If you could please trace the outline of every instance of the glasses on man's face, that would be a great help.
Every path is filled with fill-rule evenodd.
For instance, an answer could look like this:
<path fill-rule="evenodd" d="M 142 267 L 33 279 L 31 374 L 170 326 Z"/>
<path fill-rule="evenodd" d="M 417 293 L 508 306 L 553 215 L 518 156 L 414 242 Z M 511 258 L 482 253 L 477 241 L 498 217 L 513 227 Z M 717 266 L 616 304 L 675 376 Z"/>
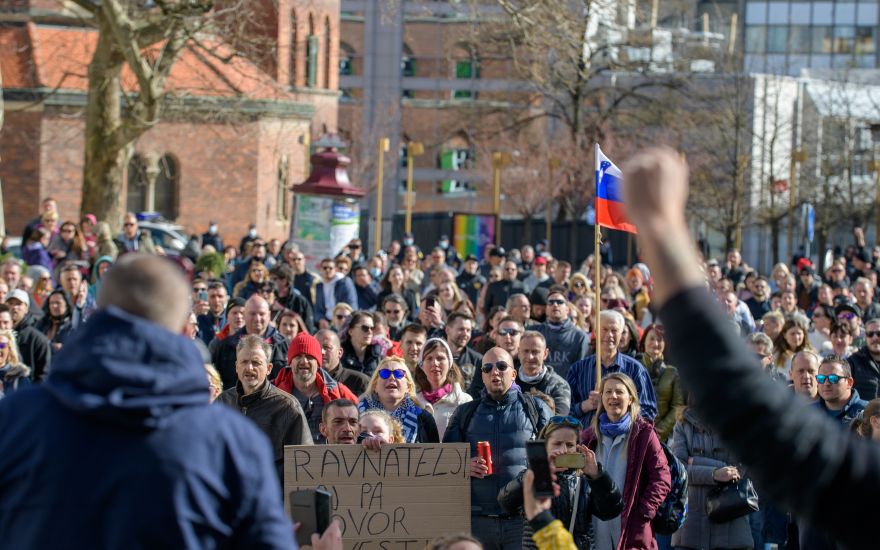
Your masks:
<path fill-rule="evenodd" d="M 833 385 L 839 383 L 843 379 L 850 378 L 846 376 L 834 375 L 827 375 L 819 374 L 815 376 L 819 385 L 823 385 L 827 382 Z"/>
<path fill-rule="evenodd" d="M 396 379 L 401 379 L 405 378 L 406 374 L 404 370 L 400 369 L 393 369 L 395 370 L 385 368 L 379 370 L 379 377 L 384 380 L 388 379 L 392 376 Z"/>
<path fill-rule="evenodd" d="M 515 328 L 503 328 L 498 330 L 498 334 L 501 336 L 516 336 L 520 334 L 519 330 Z"/>
<path fill-rule="evenodd" d="M 207 287 L 194 287 L 193 290 L 195 292 L 205 292 L 207 291 Z"/>
<path fill-rule="evenodd" d="M 565 304 L 565 300 L 559 299 L 549 299 L 547 302 L 548 305 L 555 305 L 560 306 Z"/>
<path fill-rule="evenodd" d="M 494 363 L 484 363 L 481 367 L 482 372 L 487 374 L 492 372 L 493 368 L 500 372 L 504 372 L 508 369 L 513 367 L 510 365 L 503 361 L 498 361 Z"/>
<path fill-rule="evenodd" d="M 837 319 L 840 320 L 846 320 L 848 321 L 853 319 L 857 316 L 853 313 L 849 312 L 845 312 L 837 315 Z"/>
<path fill-rule="evenodd" d="M 331 271 L 335 269 L 335 266 L 331 265 L 326 265 L 321 267 L 321 269 L 325 271 Z"/>
<path fill-rule="evenodd" d="M 122 225 L 125 227 L 132 227 L 136 225 L 136 224 L 131 222 L 127 222 Z"/>
<path fill-rule="evenodd" d="M 869 338 L 875 338 L 880 337 L 880 331 L 866 331 L 866 337 Z"/>
<path fill-rule="evenodd" d="M 297 262 L 304 261 L 304 257 L 300 256 L 294 256 L 292 259 L 292 261 Z"/>

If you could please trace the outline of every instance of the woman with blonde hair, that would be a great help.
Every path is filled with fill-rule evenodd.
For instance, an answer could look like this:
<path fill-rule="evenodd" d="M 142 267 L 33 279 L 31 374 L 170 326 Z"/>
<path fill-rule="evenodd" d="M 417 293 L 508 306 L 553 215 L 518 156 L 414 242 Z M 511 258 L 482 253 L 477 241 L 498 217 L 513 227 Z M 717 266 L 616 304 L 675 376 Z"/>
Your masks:
<path fill-rule="evenodd" d="M 859 417 L 854 420 L 851 426 L 852 430 L 864 438 L 876 441 L 880 441 L 880 398 L 875 398 L 867 404 Z"/>
<path fill-rule="evenodd" d="M 219 373 L 213 365 L 209 363 L 204 364 L 209 385 L 210 393 L 210 402 L 213 403 L 222 392 L 223 388 L 222 380 Z"/>
<path fill-rule="evenodd" d="M 263 284 L 271 279 L 268 268 L 261 261 L 252 261 L 247 273 L 245 279 L 236 284 L 233 290 L 233 298 L 241 297 L 246 300 L 250 298 L 253 294 L 258 293 Z"/>
<path fill-rule="evenodd" d="M 373 409 L 361 414 L 359 418 L 359 428 L 364 439 L 362 443 L 366 447 L 372 449 L 376 449 L 384 444 L 389 444 L 406 443 L 400 423 L 383 410 Z"/>
<path fill-rule="evenodd" d="M 574 302 L 579 297 L 587 295 L 590 291 L 590 287 L 588 279 L 583 273 L 578 272 L 571 275 L 568 282 L 569 295 L 568 296 L 569 301 Z"/>
<path fill-rule="evenodd" d="M 20 388 L 30 384 L 30 368 L 22 363 L 20 354 L 13 331 L 8 330 L 0 330 L 0 382 L 2 382 L 2 394 L 7 396 L 15 392 Z"/>
<path fill-rule="evenodd" d="M 334 306 L 331 321 L 331 328 L 340 335 L 345 332 L 345 330 L 354 311 L 350 305 L 345 303 L 338 303 Z"/>
<path fill-rule="evenodd" d="M 463 390 L 463 376 L 459 368 L 454 362 L 453 355 L 449 346 L 445 340 L 437 338 L 430 338 L 422 347 L 417 368 L 414 374 L 415 385 L 418 391 L 417 398 L 434 417 L 438 429 L 438 433 L 443 434 L 455 410 L 459 405 L 472 401 L 473 397 Z"/>
<path fill-rule="evenodd" d="M 387 357 L 381 361 L 371 377 L 365 394 L 361 397 L 358 408 L 361 413 L 373 410 L 384 410 L 401 424 L 404 438 L 407 443 L 440 443 L 440 438 L 436 423 L 432 414 L 418 405 L 415 390 L 415 384 L 408 368 L 401 357 Z"/>
<path fill-rule="evenodd" d="M 602 379 L 599 388 L 599 402 L 590 427 L 583 434 L 583 443 L 596 453 L 596 457 L 622 492 L 625 505 L 619 517 L 606 521 L 593 518 L 594 546 L 595 550 L 613 550 L 619 548 L 653 550 L 657 548 L 653 532 L 651 521 L 671 488 L 671 479 L 667 459 L 652 424 L 639 416 L 638 392 L 632 379 L 623 373 L 612 373 Z"/>

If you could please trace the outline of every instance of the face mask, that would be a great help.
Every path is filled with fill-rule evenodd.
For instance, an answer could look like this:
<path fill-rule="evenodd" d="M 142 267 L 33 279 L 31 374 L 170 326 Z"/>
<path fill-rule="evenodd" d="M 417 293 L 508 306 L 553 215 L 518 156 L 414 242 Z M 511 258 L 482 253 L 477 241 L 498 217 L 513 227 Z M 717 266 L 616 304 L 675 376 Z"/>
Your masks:
<path fill-rule="evenodd" d="M 213 235 L 217 233 L 218 228 L 216 225 L 212 225 L 210 226 L 209 227 L 209 233 Z"/>
<path fill-rule="evenodd" d="M 381 269 L 379 268 L 370 268 L 369 272 L 374 279 L 380 277 L 381 273 Z"/>
<path fill-rule="evenodd" d="M 252 238 L 256 238 L 257 234 L 257 233 L 256 229 L 250 229 L 248 232 L 248 236 Z"/>
<path fill-rule="evenodd" d="M 404 246 L 409 246 L 413 245 L 413 239 L 404 239 L 403 244 L 404 242 Z"/>
<path fill-rule="evenodd" d="M 439 244 L 440 247 L 444 249 L 447 249 L 449 245 L 449 242 L 447 241 L 440 241 Z"/>

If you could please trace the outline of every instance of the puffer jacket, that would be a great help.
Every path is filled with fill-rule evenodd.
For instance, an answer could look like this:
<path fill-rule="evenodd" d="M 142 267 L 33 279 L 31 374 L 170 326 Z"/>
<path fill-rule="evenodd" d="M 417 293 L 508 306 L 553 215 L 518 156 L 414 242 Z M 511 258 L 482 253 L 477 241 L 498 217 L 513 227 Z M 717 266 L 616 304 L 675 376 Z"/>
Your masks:
<path fill-rule="evenodd" d="M 651 423 L 639 417 L 632 425 L 629 437 L 625 480 L 623 490 L 624 508 L 621 514 L 621 532 L 617 550 L 653 549 L 657 548 L 651 523 L 671 488 L 671 477 L 666 457 Z M 591 427 L 582 433 L 583 443 L 595 453 L 598 441 Z"/>
<path fill-rule="evenodd" d="M 640 360 L 648 371 L 653 385 L 657 402 L 657 415 L 655 419 L 655 429 L 661 442 L 666 442 L 672 434 L 676 421 L 676 410 L 685 405 L 684 396 L 677 369 L 672 366 L 666 364 L 662 357 L 653 363 L 646 354 L 642 354 Z"/>
<path fill-rule="evenodd" d="M 754 545 L 748 515 L 723 523 L 710 522 L 706 510 L 706 499 L 710 490 L 717 485 L 711 476 L 717 468 L 732 465 L 742 468 L 724 447 L 719 435 L 702 422 L 692 410 L 688 409 L 684 414 L 682 420 L 675 426 L 672 448 L 673 453 L 682 463 L 687 465 L 688 483 L 688 516 L 683 526 L 672 537 L 672 546 L 695 549 L 713 548 L 750 548 Z"/>
<path fill-rule="evenodd" d="M 311 433 L 305 416 L 299 403 L 292 395 L 276 387 L 266 380 L 261 387 L 249 395 L 244 395 L 243 389 L 240 383 L 220 394 L 216 401 L 237 410 L 250 419 L 269 437 L 273 449 L 275 463 L 279 478 L 283 482 L 283 469 L 284 445 L 313 445 Z"/>
<path fill-rule="evenodd" d="M 519 397 L 520 390 L 513 386 L 498 402 L 484 391 L 466 430 L 461 424 L 462 411 L 471 405 L 465 404 L 458 407 L 452 417 L 443 439 L 443 443 L 466 442 L 471 445 L 471 456 L 476 456 L 477 441 L 489 441 L 494 473 L 481 479 L 471 478 L 471 513 L 476 516 L 499 515 L 504 513 L 497 501 L 498 493 L 528 465 L 525 443 L 534 439 L 552 415 L 549 409 L 540 399 L 529 396 L 523 397 L 533 400 L 538 414 L 537 426 L 533 426 Z"/>
<path fill-rule="evenodd" d="M 459 405 L 469 402 L 473 400 L 472 396 L 463 391 L 460 384 L 454 383 L 452 392 L 444 396 L 434 404 L 429 403 L 424 396 L 424 392 L 418 392 L 417 397 L 419 404 L 433 415 L 437 425 L 438 433 L 443 436 L 453 414 Z"/>
<path fill-rule="evenodd" d="M 516 380 L 516 384 L 521 388 L 524 393 L 531 393 L 533 390 L 544 393 L 553 399 L 555 407 L 554 413 L 558 415 L 567 415 L 570 409 L 571 395 L 571 390 L 569 385 L 566 380 L 559 375 L 549 366 L 545 366 L 544 371 L 540 379 L 534 382 L 524 382 L 518 374 Z"/>
<path fill-rule="evenodd" d="M 576 476 L 574 470 L 567 470 L 557 473 L 557 481 L 560 487 L 560 495 L 553 498 L 550 511 L 554 517 L 560 519 L 568 530 L 570 525 L 578 479 L 580 479 L 580 490 L 578 494 L 578 507 L 572 535 L 575 543 L 579 549 L 588 550 L 592 548 L 592 516 L 604 520 L 609 520 L 619 515 L 623 508 L 623 502 L 621 492 L 609 475 L 602 469 L 600 464 L 599 474 L 596 479 L 591 479 L 585 475 Z M 517 477 L 506 485 L 498 495 L 498 502 L 507 513 L 518 514 L 523 512 L 523 470 Z M 524 523 L 522 549 L 534 549 L 538 548 L 532 538 L 534 531 L 528 521 Z"/>

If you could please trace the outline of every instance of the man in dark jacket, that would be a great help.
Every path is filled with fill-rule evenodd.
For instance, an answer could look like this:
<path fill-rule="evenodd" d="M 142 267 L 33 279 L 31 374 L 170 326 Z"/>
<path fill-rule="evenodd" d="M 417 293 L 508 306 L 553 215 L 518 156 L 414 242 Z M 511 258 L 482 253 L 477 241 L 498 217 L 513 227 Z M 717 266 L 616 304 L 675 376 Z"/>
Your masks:
<path fill-rule="evenodd" d="M 548 395 L 554 402 L 555 406 L 554 415 L 568 415 L 570 409 L 571 391 L 568 383 L 551 368 L 543 364 L 548 355 L 545 337 L 539 332 L 530 330 L 524 333 L 520 342 L 519 353 L 520 367 L 517 374 L 516 383 L 524 393 L 531 393 L 533 390 Z"/>
<path fill-rule="evenodd" d="M 288 243 L 282 251 L 282 255 L 286 263 L 290 266 L 294 274 L 293 281 L 293 285 L 314 307 L 314 286 L 318 279 L 315 275 L 307 270 L 306 265 L 306 258 L 303 252 L 301 252 L 296 244 L 292 243 Z"/>
<path fill-rule="evenodd" d="M 481 290 L 486 283 L 486 279 L 483 275 L 479 273 L 479 260 L 475 255 L 471 254 L 465 258 L 461 274 L 457 277 L 456 282 L 458 286 L 467 296 L 471 301 L 472 304 L 476 304 Z"/>
<path fill-rule="evenodd" d="M 861 399 L 859 393 L 853 386 L 854 382 L 850 365 L 845 361 L 833 356 L 829 356 L 823 359 L 820 365 L 817 377 L 819 393 L 819 399 L 815 405 L 832 417 L 848 425 L 861 414 L 867 404 L 865 400 Z"/>
<path fill-rule="evenodd" d="M 471 341 L 474 319 L 465 313 L 453 312 L 448 317 L 444 328 L 446 340 L 452 353 L 454 362 L 460 369 L 464 378 L 463 388 L 469 387 L 473 379 L 480 376 L 480 369 L 482 362 L 482 355 L 467 344 Z"/>
<path fill-rule="evenodd" d="M 201 359 L 194 345 L 180 334 L 188 313 L 188 285 L 179 272 L 163 259 L 131 254 L 106 273 L 99 296 L 100 310 L 70 339 L 56 359 L 46 383 L 28 391 L 21 391 L 0 401 L 0 526 L 5 548 L 199 548 L 241 547 L 294 548 L 293 531 L 278 498 L 280 491 L 268 442 L 253 424 L 227 409 L 209 405 L 209 387 Z"/>
<path fill-rule="evenodd" d="M 772 310 L 770 295 L 770 288 L 768 280 L 762 276 L 758 276 L 755 280 L 752 286 L 752 295 L 744 302 L 748 308 L 754 320 L 758 321 L 767 313 Z"/>
<path fill-rule="evenodd" d="M 156 254 L 156 248 L 151 236 L 148 231 L 139 230 L 137 216 L 131 212 L 127 212 L 123 219 L 123 230 L 114 240 L 120 256 L 126 253 L 135 252 L 150 254 Z"/>
<path fill-rule="evenodd" d="M 522 282 L 517 279 L 518 270 L 515 262 L 509 260 L 504 263 L 502 279 L 489 284 L 486 293 L 484 307 L 484 312 L 487 316 L 494 306 L 505 306 L 509 297 L 514 294 L 525 294 L 525 288 Z"/>
<path fill-rule="evenodd" d="M 503 349 L 496 347 L 484 354 L 481 375 L 486 389 L 480 400 L 459 406 L 454 413 L 443 439 L 444 443 L 469 442 L 473 456 L 470 460 L 472 533 L 487 549 L 505 549 L 520 548 L 523 530 L 522 518 L 504 513 L 497 500 L 499 492 L 527 466 L 526 442 L 535 439 L 551 416 L 549 408 L 540 399 L 522 393 L 513 383 L 516 376 L 512 357 Z M 484 460 L 475 454 L 478 441 L 490 441 L 493 467 L 492 475 L 487 475 L 487 466 Z"/>
<path fill-rule="evenodd" d="M 589 337 L 572 322 L 569 316 L 570 312 L 564 289 L 557 286 L 552 289 L 548 295 L 546 312 L 547 316 L 546 322 L 530 327 L 545 337 L 547 348 L 549 352 L 545 364 L 551 366 L 560 376 L 565 377 L 571 365 L 575 362 L 587 356 L 589 352 Z"/>
<path fill-rule="evenodd" d="M 214 365 L 221 377 L 224 388 L 231 388 L 237 383 L 238 379 L 236 372 L 236 349 L 241 338 L 247 335 L 258 335 L 272 348 L 269 355 L 270 367 L 269 380 L 273 379 L 287 364 L 288 341 L 284 336 L 269 324 L 270 320 L 270 312 L 268 303 L 258 293 L 248 299 L 244 308 L 245 320 L 245 327 L 221 341 L 213 354 L 212 360 Z"/>
<path fill-rule="evenodd" d="M 361 372 L 342 366 L 341 361 L 343 350 L 338 335 L 329 328 L 316 332 L 315 337 L 320 344 L 322 349 L 321 365 L 324 370 L 334 379 L 348 388 L 358 397 L 365 393 L 370 380 L 368 376 Z"/>
<path fill-rule="evenodd" d="M 316 326 L 313 311 L 310 301 L 293 285 L 294 275 L 293 271 L 287 264 L 281 263 L 271 269 L 270 274 L 270 280 L 275 283 L 277 290 L 276 294 L 277 299 L 273 307 L 277 305 L 290 310 L 300 315 L 309 333 L 314 333 Z"/>
<path fill-rule="evenodd" d="M 216 335 L 222 328 L 226 321 L 226 308 L 229 298 L 225 286 L 222 282 L 214 281 L 209 284 L 207 288 L 208 300 L 208 312 L 197 317 L 199 328 L 199 336 L 206 345 L 210 344 Z"/>
<path fill-rule="evenodd" d="M 352 271 L 359 309 L 367 311 L 371 311 L 375 310 L 378 303 L 377 299 L 379 291 L 369 272 L 369 270 L 366 264 L 361 264 L 354 267 Z"/>
<path fill-rule="evenodd" d="M 269 355 L 273 352 L 272 347 L 256 334 L 245 335 L 238 341 L 236 369 L 238 380 L 235 386 L 223 392 L 218 398 L 219 402 L 237 410 L 250 419 L 268 436 L 272 446 L 278 479 L 283 482 L 284 445 L 311 445 L 313 442 L 307 421 L 299 402 L 290 394 L 272 385 L 267 378 L 271 366 Z"/>
<path fill-rule="evenodd" d="M 224 249 L 224 243 L 222 237 L 219 233 L 217 224 L 213 221 L 209 221 L 208 231 L 201 235 L 201 245 L 203 248 L 210 245 L 218 252 L 222 253 Z"/>
<path fill-rule="evenodd" d="M 851 367 L 854 383 L 854 387 L 862 399 L 869 400 L 880 397 L 880 318 L 867 320 L 865 329 L 866 337 L 866 345 L 861 348 L 847 359 Z"/>
<path fill-rule="evenodd" d="M 51 347 L 47 338 L 35 326 L 38 320 L 33 314 L 29 313 L 30 298 L 24 290 L 14 289 L 6 296 L 6 304 L 11 315 L 22 362 L 31 368 L 31 374 L 32 380 L 39 382 L 45 379 L 51 358 Z"/>

